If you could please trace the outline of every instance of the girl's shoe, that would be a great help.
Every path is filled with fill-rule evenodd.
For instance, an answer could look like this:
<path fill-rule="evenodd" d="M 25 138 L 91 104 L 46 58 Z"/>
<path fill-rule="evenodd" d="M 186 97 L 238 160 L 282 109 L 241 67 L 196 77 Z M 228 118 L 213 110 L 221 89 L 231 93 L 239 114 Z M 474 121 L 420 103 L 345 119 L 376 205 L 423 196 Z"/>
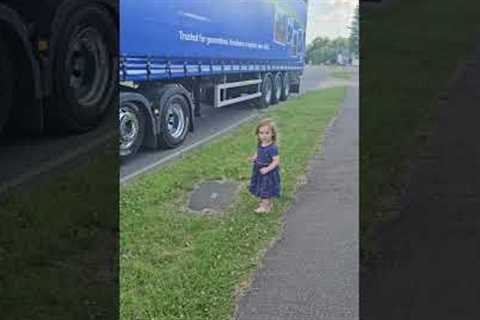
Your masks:
<path fill-rule="evenodd" d="M 267 213 L 271 212 L 272 208 L 272 205 L 266 207 L 265 206 L 261 206 L 256 209 L 255 212 L 258 213 Z"/>
<path fill-rule="evenodd" d="M 256 210 L 255 208 L 255 213 L 265 213 L 269 212 L 268 208 L 266 208 L 262 206 L 258 207 Z"/>
<path fill-rule="evenodd" d="M 273 203 L 271 203 L 265 208 L 269 211 L 268 212 L 272 211 L 273 207 Z"/>

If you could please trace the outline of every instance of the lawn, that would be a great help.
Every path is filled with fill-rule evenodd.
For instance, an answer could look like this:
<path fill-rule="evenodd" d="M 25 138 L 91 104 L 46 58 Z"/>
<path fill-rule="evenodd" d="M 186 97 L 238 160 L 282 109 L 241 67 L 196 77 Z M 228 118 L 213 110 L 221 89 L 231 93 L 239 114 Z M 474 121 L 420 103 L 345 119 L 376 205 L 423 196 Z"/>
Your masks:
<path fill-rule="evenodd" d="M 118 186 L 118 161 L 116 152 L 110 152 L 106 147 L 106 152 L 82 161 L 82 165 L 51 178 L 24 191 L 16 191 L 0 200 L 0 215 L 2 219 L 0 226 L 0 282 L 2 318 L 15 319 L 90 319 L 94 316 L 109 320 L 114 317 L 116 304 L 115 300 L 114 275 L 111 268 L 117 252 L 114 247 L 117 222 Z"/>
<path fill-rule="evenodd" d="M 453 10 L 451 1 L 443 0 L 402 0 L 395 3 L 388 9 L 361 15 L 361 92 L 360 125 L 361 146 L 360 170 L 361 178 L 360 193 L 361 223 L 361 249 L 362 265 L 366 265 L 378 258 L 378 245 L 376 238 L 380 226 L 392 221 L 398 209 L 399 198 L 408 169 L 409 162 L 413 161 L 431 132 L 437 113 L 438 97 L 445 92 L 458 67 L 468 56 L 473 48 L 474 36 L 479 31 L 478 16 L 480 9 L 480 2 L 464 0 L 456 1 Z"/>
<path fill-rule="evenodd" d="M 239 291 L 247 286 L 249 277 L 261 261 L 262 256 L 269 245 L 279 234 L 282 223 L 282 213 L 291 203 L 299 182 L 306 171 L 308 161 L 320 147 L 321 137 L 327 125 L 335 115 L 345 94 L 345 88 L 333 88 L 311 93 L 266 111 L 262 116 L 273 118 L 278 126 L 280 134 L 279 146 L 281 157 L 281 171 L 283 182 L 283 195 L 270 215 L 257 215 L 252 212 L 258 202 L 248 194 L 247 187 L 251 166 L 247 159 L 255 150 L 255 139 L 253 132 L 257 121 L 246 124 L 215 141 L 190 153 L 180 160 L 171 163 L 157 171 L 121 188 L 120 207 L 121 243 L 120 247 L 121 319 L 197 320 L 206 319 L 218 320 L 231 318 Z M 243 182 L 243 188 L 234 204 L 221 216 L 196 215 L 189 212 L 186 207 L 188 194 L 199 181 L 226 179 Z"/>

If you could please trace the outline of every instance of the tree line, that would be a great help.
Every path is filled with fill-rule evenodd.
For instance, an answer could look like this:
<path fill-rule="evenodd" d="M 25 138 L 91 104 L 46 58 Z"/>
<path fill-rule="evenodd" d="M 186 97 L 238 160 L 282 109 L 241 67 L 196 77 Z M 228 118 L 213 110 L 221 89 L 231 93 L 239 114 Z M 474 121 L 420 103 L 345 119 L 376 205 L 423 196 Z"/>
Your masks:
<path fill-rule="evenodd" d="M 359 12 L 358 7 L 355 10 L 354 16 L 349 27 L 350 31 L 350 35 L 348 38 L 342 37 L 338 37 L 334 39 L 331 39 L 327 37 L 316 37 L 308 46 L 306 52 L 306 59 L 307 63 L 315 64 L 336 63 L 338 54 L 340 53 L 345 57 L 359 58 Z"/>

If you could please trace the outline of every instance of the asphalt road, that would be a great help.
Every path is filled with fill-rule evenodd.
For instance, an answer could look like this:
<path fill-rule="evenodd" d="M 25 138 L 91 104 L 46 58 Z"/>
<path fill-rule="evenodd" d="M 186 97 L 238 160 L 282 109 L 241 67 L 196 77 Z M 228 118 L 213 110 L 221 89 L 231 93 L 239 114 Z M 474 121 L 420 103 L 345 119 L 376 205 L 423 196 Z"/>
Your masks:
<path fill-rule="evenodd" d="M 39 136 L 16 136 L 12 137 L 4 136 L 0 136 L 0 194 L 9 189 L 19 187 L 29 183 L 32 180 L 36 180 L 41 177 L 48 177 L 52 172 L 61 171 L 60 168 L 69 168 L 68 164 L 76 163 L 75 165 L 82 161 L 82 157 L 88 154 L 92 155 L 97 148 L 101 148 L 111 142 L 117 134 L 114 121 L 119 117 L 114 117 L 113 107 L 110 114 L 108 114 L 97 129 L 85 134 L 70 135 L 64 136 L 51 136 L 47 135 Z"/>
<path fill-rule="evenodd" d="M 195 132 L 189 135 L 186 141 L 181 147 L 171 150 L 153 150 L 145 149 L 141 151 L 132 159 L 122 164 L 120 170 L 120 179 L 124 182 L 152 169 L 184 152 L 185 152 L 207 141 L 216 135 L 220 135 L 256 115 L 261 111 L 257 110 L 252 103 L 245 103 L 217 109 L 207 106 L 203 107 L 202 112 L 203 114 L 201 118 L 197 119 Z M 313 89 L 320 88 L 328 79 L 328 73 L 325 68 L 316 66 L 306 66 L 302 82 L 302 93 Z"/>

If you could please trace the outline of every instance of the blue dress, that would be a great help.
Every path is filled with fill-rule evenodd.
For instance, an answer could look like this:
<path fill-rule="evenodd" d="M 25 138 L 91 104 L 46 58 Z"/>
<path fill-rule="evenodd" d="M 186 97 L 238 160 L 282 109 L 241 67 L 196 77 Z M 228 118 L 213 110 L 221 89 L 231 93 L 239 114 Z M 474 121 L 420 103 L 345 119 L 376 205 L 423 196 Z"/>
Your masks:
<path fill-rule="evenodd" d="M 265 198 L 280 197 L 281 185 L 279 167 L 278 166 L 263 176 L 260 171 L 260 168 L 268 166 L 273 161 L 273 157 L 278 155 L 278 147 L 273 143 L 264 147 L 259 144 L 257 151 L 257 159 L 253 165 L 249 188 L 250 193 L 259 198 Z"/>

